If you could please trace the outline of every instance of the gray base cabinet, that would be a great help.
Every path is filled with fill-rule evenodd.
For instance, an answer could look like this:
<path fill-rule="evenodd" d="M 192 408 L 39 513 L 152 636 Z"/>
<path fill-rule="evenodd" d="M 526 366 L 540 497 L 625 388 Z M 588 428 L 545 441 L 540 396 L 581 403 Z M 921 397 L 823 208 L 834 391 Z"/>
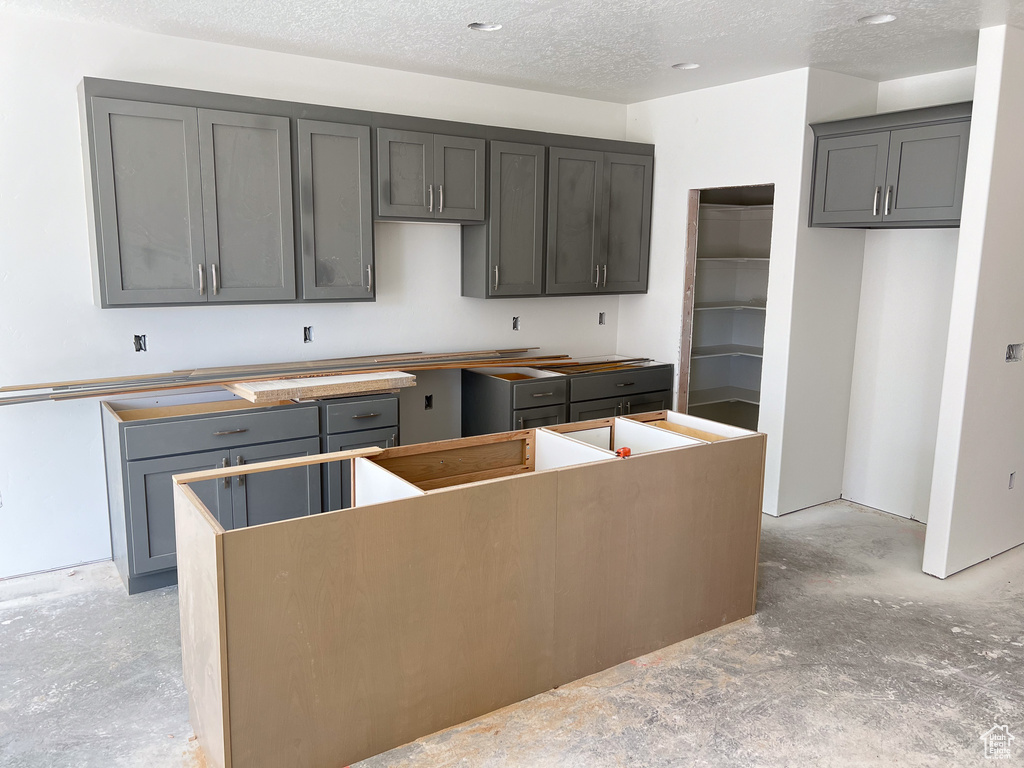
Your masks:
<path fill-rule="evenodd" d="M 485 217 L 485 140 L 481 139 L 382 128 L 377 130 L 378 190 L 378 216 L 395 218 L 461 221 L 482 221 Z"/>
<path fill-rule="evenodd" d="M 812 125 L 816 138 L 809 225 L 824 227 L 880 228 L 958 226 L 962 207 L 970 127 L 971 103 L 957 104 Z"/>
<path fill-rule="evenodd" d="M 389 395 L 342 398 L 324 402 L 257 407 L 232 401 L 164 405 L 166 398 L 102 404 L 102 417 L 113 558 L 130 594 L 176 583 L 177 562 L 171 477 L 176 474 L 312 455 L 322 452 L 374 445 L 384 448 L 398 445 L 398 398 Z M 349 497 L 348 479 L 339 462 L 318 465 L 297 467 L 272 473 L 257 473 L 191 485 L 226 530 L 301 517 L 347 506 L 340 501 Z"/>
<path fill-rule="evenodd" d="M 462 369 L 462 436 L 471 436 L 566 423 L 568 382 L 566 377 L 545 371 L 526 369 Z"/>
<path fill-rule="evenodd" d="M 673 377 L 673 366 L 669 364 L 653 363 L 626 371 L 587 373 L 569 376 L 569 420 L 573 422 L 641 413 L 671 408 Z"/>

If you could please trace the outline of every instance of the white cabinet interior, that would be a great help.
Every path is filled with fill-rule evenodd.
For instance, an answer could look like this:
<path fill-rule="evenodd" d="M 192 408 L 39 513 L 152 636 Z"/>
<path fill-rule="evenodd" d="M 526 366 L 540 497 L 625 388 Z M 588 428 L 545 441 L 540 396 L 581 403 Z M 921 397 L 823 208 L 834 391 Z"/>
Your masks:
<path fill-rule="evenodd" d="M 751 429 L 757 429 L 771 242 L 772 204 L 704 203 L 699 205 L 688 394 L 688 413 Z"/>

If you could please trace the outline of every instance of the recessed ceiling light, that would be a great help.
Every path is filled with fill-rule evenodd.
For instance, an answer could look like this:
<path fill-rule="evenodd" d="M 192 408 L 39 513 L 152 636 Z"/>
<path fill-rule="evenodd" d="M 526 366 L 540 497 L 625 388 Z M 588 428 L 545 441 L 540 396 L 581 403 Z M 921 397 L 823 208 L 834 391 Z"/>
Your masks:
<path fill-rule="evenodd" d="M 681 62 L 681 63 L 672 64 L 672 68 L 679 70 L 693 70 L 699 68 L 701 64 L 690 62 Z"/>
<path fill-rule="evenodd" d="M 886 24 L 896 20 L 896 16 L 890 13 L 879 13 L 862 17 L 857 20 L 857 24 L 871 25 Z"/>
<path fill-rule="evenodd" d="M 496 31 L 502 29 L 502 24 L 494 22 L 473 22 L 468 25 L 468 28 L 475 31 L 490 32 Z"/>

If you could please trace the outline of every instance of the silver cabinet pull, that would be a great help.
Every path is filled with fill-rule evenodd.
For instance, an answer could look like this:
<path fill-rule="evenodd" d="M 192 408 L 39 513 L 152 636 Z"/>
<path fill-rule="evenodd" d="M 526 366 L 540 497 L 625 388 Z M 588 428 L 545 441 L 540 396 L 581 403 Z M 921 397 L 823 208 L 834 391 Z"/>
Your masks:
<path fill-rule="evenodd" d="M 627 400 L 625 403 L 626 412 L 627 414 L 631 413 L 631 405 L 630 401 Z"/>
<path fill-rule="evenodd" d="M 607 283 L 607 264 L 602 266 L 602 271 L 603 275 L 602 280 L 602 288 L 606 287 Z"/>
<path fill-rule="evenodd" d="M 518 420 L 518 425 L 521 430 L 522 430 L 524 421 L 522 416 L 520 416 Z"/>
<path fill-rule="evenodd" d="M 428 212 L 433 212 L 433 185 L 428 185 Z"/>
<path fill-rule="evenodd" d="M 555 392 L 546 392 L 544 393 L 535 393 L 531 395 L 534 397 L 547 397 L 554 396 Z"/>
<path fill-rule="evenodd" d="M 357 414 L 350 417 L 353 419 L 359 419 L 377 417 L 382 414 L 375 412 L 364 414 Z"/>
<path fill-rule="evenodd" d="M 494 291 L 498 290 L 499 284 L 499 266 L 495 263 L 494 270 Z"/>
<path fill-rule="evenodd" d="M 236 463 L 239 467 L 243 466 L 245 462 L 244 457 L 240 456 L 236 456 Z M 240 487 L 245 486 L 245 475 L 238 475 L 238 483 Z"/>
<path fill-rule="evenodd" d="M 622 383 L 617 383 L 616 386 L 619 387 L 625 387 L 632 386 L 636 383 L 632 382 L 626 382 Z"/>
<path fill-rule="evenodd" d="M 367 291 L 372 293 L 373 287 L 373 281 L 372 264 L 367 264 Z"/>
<path fill-rule="evenodd" d="M 396 439 L 397 435 L 393 433 L 385 442 L 385 448 L 393 447 L 396 443 Z"/>
<path fill-rule="evenodd" d="M 218 295 L 220 291 L 219 268 L 218 264 L 215 263 L 211 265 L 212 285 L 212 295 Z"/>
<path fill-rule="evenodd" d="M 443 212 L 443 185 L 438 184 L 438 194 L 439 198 L 438 205 L 438 212 L 439 214 Z"/>
<path fill-rule="evenodd" d="M 600 287 L 600 265 L 595 265 L 596 276 L 595 283 L 595 288 Z"/>
<path fill-rule="evenodd" d="M 205 281 L 205 269 L 203 264 L 199 264 L 197 267 L 199 280 L 199 286 L 198 291 L 199 295 L 204 295 L 206 290 Z"/>
<path fill-rule="evenodd" d="M 875 188 L 873 200 L 873 211 L 872 215 L 876 217 L 879 213 L 879 207 L 881 195 L 881 186 L 876 186 Z"/>
<path fill-rule="evenodd" d="M 230 477 L 225 477 L 223 480 L 223 486 L 226 490 L 230 488 Z M 226 456 L 222 461 L 221 466 L 225 468 L 229 467 L 229 460 Z"/>
<path fill-rule="evenodd" d="M 244 433 L 248 431 L 248 428 L 239 428 L 230 430 L 217 431 L 213 433 L 216 436 L 222 436 L 227 435 Z"/>
<path fill-rule="evenodd" d="M 885 211 L 884 212 L 886 216 L 890 215 L 892 211 L 891 206 L 893 187 L 892 185 L 887 186 L 884 207 Z"/>

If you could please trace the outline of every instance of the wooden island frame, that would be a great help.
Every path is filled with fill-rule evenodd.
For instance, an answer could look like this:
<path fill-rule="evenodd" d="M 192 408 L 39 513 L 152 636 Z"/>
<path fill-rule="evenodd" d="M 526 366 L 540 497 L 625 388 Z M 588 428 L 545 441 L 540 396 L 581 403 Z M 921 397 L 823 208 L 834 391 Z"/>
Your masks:
<path fill-rule="evenodd" d="M 329 768 L 346 765 L 753 614 L 755 605 L 766 436 L 669 411 L 386 449 L 371 448 L 175 476 L 175 508 L 184 675 L 192 724 L 209 766 L 220 768 Z M 353 508 L 247 528 L 224 530 L 188 484 L 302 465 L 332 462 L 352 458 Z M 633 454 L 624 460 L 611 452 L 625 443 Z"/>

